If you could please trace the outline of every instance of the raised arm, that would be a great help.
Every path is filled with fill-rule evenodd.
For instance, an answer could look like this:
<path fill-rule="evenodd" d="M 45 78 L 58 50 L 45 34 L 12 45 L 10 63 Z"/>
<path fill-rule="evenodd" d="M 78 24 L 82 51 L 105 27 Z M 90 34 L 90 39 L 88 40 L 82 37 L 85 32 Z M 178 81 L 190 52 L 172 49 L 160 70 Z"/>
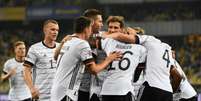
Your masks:
<path fill-rule="evenodd" d="M 136 37 L 136 31 L 133 29 L 129 27 L 129 29 L 128 27 L 124 33 L 122 32 L 113 33 L 109 34 L 108 32 L 103 33 L 103 38 L 112 38 L 119 41 L 129 43 L 136 43 L 136 39 L 137 35 Z"/>

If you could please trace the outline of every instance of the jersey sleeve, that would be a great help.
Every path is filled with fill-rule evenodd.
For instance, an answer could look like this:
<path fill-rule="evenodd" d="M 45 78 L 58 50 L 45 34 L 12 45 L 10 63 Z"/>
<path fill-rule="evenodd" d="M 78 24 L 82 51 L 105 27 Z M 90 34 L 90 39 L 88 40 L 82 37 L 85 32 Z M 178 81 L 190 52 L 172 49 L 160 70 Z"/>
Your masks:
<path fill-rule="evenodd" d="M 9 61 L 6 61 L 4 64 L 3 71 L 4 73 L 8 73 L 10 71 L 11 67 Z"/>
<path fill-rule="evenodd" d="M 37 59 L 37 57 L 36 53 L 37 53 L 35 49 L 33 48 L 35 47 L 30 47 L 26 57 L 25 59 L 25 63 L 23 64 L 28 64 L 32 66 L 34 65 Z"/>
<path fill-rule="evenodd" d="M 143 44 L 147 42 L 161 42 L 161 41 L 153 36 L 145 35 L 138 35 L 139 44 Z"/>
<path fill-rule="evenodd" d="M 93 59 L 92 52 L 92 51 L 88 43 L 86 42 L 81 42 L 83 43 L 79 44 L 78 49 L 79 47 L 79 54 L 82 62 L 83 60 L 83 62 Z"/>

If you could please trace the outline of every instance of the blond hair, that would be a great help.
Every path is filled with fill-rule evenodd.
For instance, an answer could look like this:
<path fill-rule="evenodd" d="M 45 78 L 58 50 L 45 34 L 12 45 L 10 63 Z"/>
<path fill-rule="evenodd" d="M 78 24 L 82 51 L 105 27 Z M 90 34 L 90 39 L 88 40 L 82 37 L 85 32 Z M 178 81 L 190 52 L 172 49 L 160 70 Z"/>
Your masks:
<path fill-rule="evenodd" d="M 134 30 L 136 30 L 137 34 L 142 35 L 143 35 L 145 34 L 145 30 L 140 27 L 133 27 Z"/>
<path fill-rule="evenodd" d="M 14 44 L 14 48 L 15 48 L 20 45 L 24 45 L 26 44 L 22 41 L 16 41 Z"/>
<path fill-rule="evenodd" d="M 106 21 L 106 22 L 108 26 L 110 22 L 119 22 L 120 23 L 120 27 L 123 28 L 124 28 L 124 17 L 122 16 L 109 16 L 107 20 Z"/>

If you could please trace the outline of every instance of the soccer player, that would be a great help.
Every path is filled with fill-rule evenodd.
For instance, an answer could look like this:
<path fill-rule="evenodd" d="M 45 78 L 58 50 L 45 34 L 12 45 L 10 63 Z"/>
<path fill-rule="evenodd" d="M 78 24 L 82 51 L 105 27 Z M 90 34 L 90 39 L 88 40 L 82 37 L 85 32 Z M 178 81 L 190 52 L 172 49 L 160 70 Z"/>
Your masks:
<path fill-rule="evenodd" d="M 196 95 L 197 95 L 196 91 L 194 89 L 188 81 L 187 77 L 186 76 L 178 62 L 176 61 L 175 56 L 175 51 L 172 51 L 173 58 L 175 59 L 174 62 L 176 68 L 182 76 L 183 77 L 179 87 L 179 91 L 175 93 L 174 92 L 173 99 L 173 100 L 186 101 L 197 101 L 197 99 Z"/>
<path fill-rule="evenodd" d="M 129 35 L 123 35 L 128 37 L 126 38 L 131 38 L 126 42 L 133 43 L 138 43 L 144 46 L 147 50 L 146 68 L 145 73 L 146 71 L 144 87 L 139 93 L 138 101 L 172 101 L 173 98 L 172 93 L 178 89 L 180 82 L 182 78 L 181 76 L 176 69 L 174 65 L 173 60 L 171 53 L 171 47 L 167 44 L 162 42 L 158 39 L 152 36 L 146 35 L 137 35 L 127 34 Z M 122 35 L 120 34 L 117 35 L 114 35 L 114 39 L 120 40 Z M 173 77 L 174 85 L 172 85 L 171 86 L 169 77 L 171 76 Z M 110 36 L 111 37 L 113 34 L 110 35 Z"/>
<path fill-rule="evenodd" d="M 54 56 L 54 52 L 58 44 L 56 41 L 57 36 L 59 31 L 59 26 L 57 21 L 50 19 L 44 22 L 43 28 L 44 36 L 44 40 L 35 44 L 30 47 L 25 60 L 24 65 L 24 76 L 26 83 L 28 86 L 32 94 L 32 96 L 34 99 L 38 99 L 41 101 L 50 101 L 50 93 L 53 81 L 54 76 L 56 71 L 56 62 L 53 57 Z"/>
<path fill-rule="evenodd" d="M 6 80 L 9 79 L 10 86 L 9 95 L 9 100 L 14 101 L 31 101 L 31 94 L 29 89 L 24 80 L 23 75 L 23 64 L 25 60 L 26 48 L 25 43 L 21 41 L 16 41 L 14 45 L 14 49 L 15 57 L 10 59 L 5 62 L 3 70 L 4 73 L 1 78 L 2 80 Z"/>
<path fill-rule="evenodd" d="M 135 44 L 128 44 L 121 42 L 108 38 L 107 38 L 100 41 L 102 49 L 106 51 L 107 54 L 111 52 L 112 51 L 120 51 L 123 53 L 123 57 L 122 60 L 112 62 L 110 66 L 107 70 L 108 70 L 108 72 L 105 79 L 103 83 L 101 92 L 102 98 L 103 101 L 132 101 L 132 96 L 134 93 L 134 88 L 132 84 L 133 79 L 134 71 L 139 63 L 145 61 L 146 54 L 146 50 L 143 46 Z M 108 34 L 115 33 L 117 34 L 123 32 L 124 28 L 124 18 L 120 16 L 111 16 L 107 19 L 108 29 Z"/>
<path fill-rule="evenodd" d="M 88 101 L 89 97 L 89 91 L 90 93 L 90 101 L 100 101 L 100 94 L 101 88 L 105 74 L 106 74 L 106 70 L 103 70 L 96 75 L 92 75 L 90 74 L 86 71 L 84 75 L 83 79 L 81 83 L 78 97 L 78 101 Z M 83 14 L 84 16 L 89 18 L 93 20 L 94 22 L 92 26 L 92 36 L 95 35 L 99 35 L 103 33 L 103 31 L 101 31 L 102 26 L 103 28 L 103 23 L 102 14 L 99 10 L 95 9 L 87 9 Z M 94 50 L 93 48 L 93 54 L 94 52 L 96 62 L 99 63 L 106 57 L 106 53 L 103 51 L 95 48 Z M 90 92 L 89 90 L 90 88 Z"/>
<path fill-rule="evenodd" d="M 64 43 L 62 49 L 61 49 L 59 58 L 57 60 L 57 66 L 58 66 L 55 77 L 53 87 L 51 91 L 51 101 L 64 101 L 68 100 L 73 101 L 77 101 L 78 93 L 78 88 L 79 90 L 81 76 L 83 73 L 86 67 L 89 72 L 93 74 L 97 73 L 103 69 L 114 60 L 121 58 L 122 54 L 118 52 L 114 52 L 109 55 L 101 64 L 96 64 L 93 59 L 92 55 L 92 51 L 87 41 L 91 34 L 91 32 L 93 21 L 90 19 L 86 17 L 80 17 L 75 20 L 74 26 L 75 34 L 75 36 L 71 40 Z"/>

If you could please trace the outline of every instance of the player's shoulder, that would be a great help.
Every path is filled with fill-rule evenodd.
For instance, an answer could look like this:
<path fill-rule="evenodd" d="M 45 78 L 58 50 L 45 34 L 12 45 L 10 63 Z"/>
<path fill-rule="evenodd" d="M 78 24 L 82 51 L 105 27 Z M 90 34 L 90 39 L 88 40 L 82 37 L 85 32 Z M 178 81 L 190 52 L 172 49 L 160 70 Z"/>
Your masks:
<path fill-rule="evenodd" d="M 35 48 L 42 47 L 43 43 L 42 45 L 42 41 L 41 41 L 39 42 L 38 42 L 30 46 L 30 48 Z"/>
<path fill-rule="evenodd" d="M 138 37 L 141 45 L 142 44 L 149 42 L 154 42 L 161 43 L 161 41 L 157 38 L 155 36 L 149 35 L 138 35 Z"/>
<path fill-rule="evenodd" d="M 5 62 L 11 62 L 15 61 L 15 58 L 10 58 Z"/>
<path fill-rule="evenodd" d="M 78 38 L 74 38 L 71 40 L 71 44 L 73 44 L 73 45 L 78 47 L 83 46 L 89 46 L 89 43 L 85 40 Z"/>
<path fill-rule="evenodd" d="M 145 50 L 147 49 L 142 45 L 138 44 L 131 44 L 136 48 L 142 50 L 142 49 Z"/>
<path fill-rule="evenodd" d="M 4 64 L 5 65 L 12 64 L 15 60 L 15 58 L 11 58 L 7 60 L 6 61 Z"/>
<path fill-rule="evenodd" d="M 172 47 L 168 44 L 163 42 L 161 44 L 167 49 L 171 50 Z"/>
<path fill-rule="evenodd" d="M 79 38 L 73 38 L 77 44 L 84 44 L 89 43 L 87 41 Z"/>
<path fill-rule="evenodd" d="M 61 43 L 55 42 L 56 46 L 59 46 L 60 44 Z"/>

